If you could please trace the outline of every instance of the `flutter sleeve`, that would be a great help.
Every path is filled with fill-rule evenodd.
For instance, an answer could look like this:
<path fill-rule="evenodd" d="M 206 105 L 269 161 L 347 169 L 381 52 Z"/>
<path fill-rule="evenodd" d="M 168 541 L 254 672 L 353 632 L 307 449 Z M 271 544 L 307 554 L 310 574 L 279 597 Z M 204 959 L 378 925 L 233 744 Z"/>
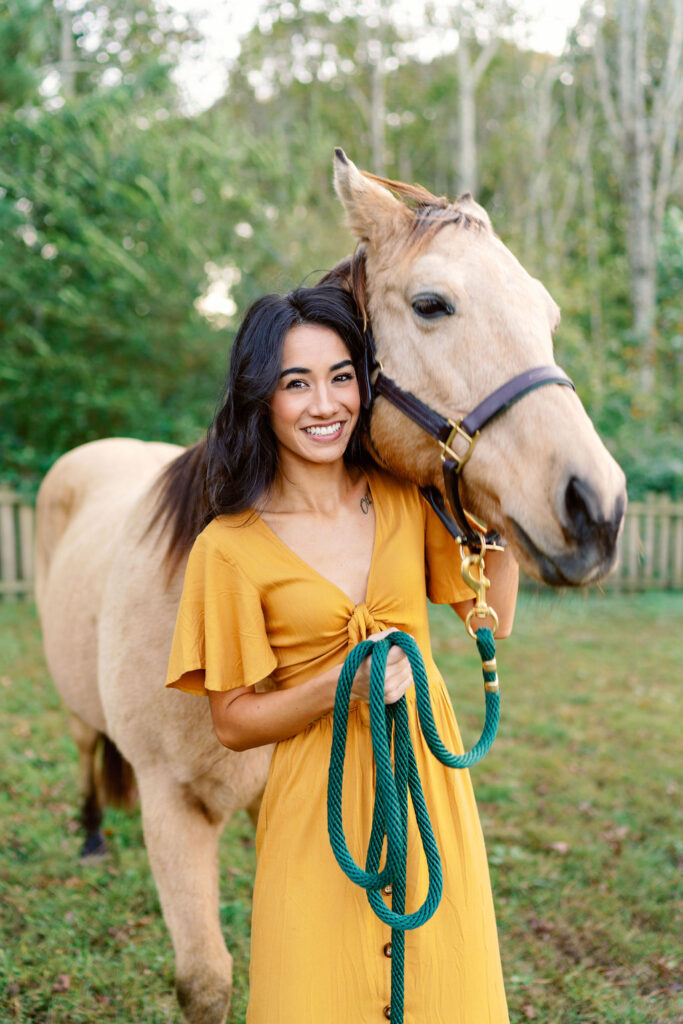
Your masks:
<path fill-rule="evenodd" d="M 207 695 L 208 691 L 223 691 L 255 684 L 269 676 L 278 663 L 269 644 L 259 592 L 240 566 L 224 555 L 205 530 L 196 540 L 189 557 L 174 634 L 165 684 L 195 695 Z"/>
<path fill-rule="evenodd" d="M 428 598 L 435 604 L 453 604 L 472 599 L 476 596 L 461 577 L 461 556 L 459 547 L 428 503 L 421 498 L 425 519 L 425 567 Z"/>

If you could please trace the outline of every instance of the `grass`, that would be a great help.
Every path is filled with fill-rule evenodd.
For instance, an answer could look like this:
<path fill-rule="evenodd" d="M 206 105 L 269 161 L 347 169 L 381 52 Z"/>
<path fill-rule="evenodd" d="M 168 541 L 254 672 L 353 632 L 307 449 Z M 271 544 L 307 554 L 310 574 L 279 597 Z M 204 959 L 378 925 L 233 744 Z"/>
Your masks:
<path fill-rule="evenodd" d="M 501 731 L 492 752 L 473 774 L 487 841 L 512 1024 L 535 1020 L 548 1024 L 674 1024 L 683 1022 L 678 875 L 681 861 L 679 724 L 676 716 L 683 595 L 543 595 L 522 595 L 514 636 L 498 646 L 504 705 Z M 0 603 L 0 729 L 3 769 L 0 865 L 0 1018 L 1 1022 L 181 1024 L 173 992 L 173 958 L 145 855 L 138 813 L 108 812 L 106 822 L 112 854 L 107 861 L 85 867 L 78 864 L 78 778 L 75 752 L 66 730 L 66 718 L 43 664 L 35 611 L 24 603 Z M 254 867 L 253 834 L 245 814 L 238 815 L 226 831 L 221 848 L 223 886 L 220 918 L 236 965 L 231 1024 L 245 1020 L 251 883 Z M 484 712 L 477 654 L 448 609 L 435 609 L 433 617 L 435 657 L 448 681 L 465 740 L 476 738 Z"/>

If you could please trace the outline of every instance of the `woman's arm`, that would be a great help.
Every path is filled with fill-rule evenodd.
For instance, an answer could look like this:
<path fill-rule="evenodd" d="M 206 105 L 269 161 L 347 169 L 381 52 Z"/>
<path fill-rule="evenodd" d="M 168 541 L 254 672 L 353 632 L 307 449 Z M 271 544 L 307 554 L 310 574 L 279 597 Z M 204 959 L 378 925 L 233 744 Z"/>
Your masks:
<path fill-rule="evenodd" d="M 307 726 L 333 709 L 339 666 L 299 685 L 288 689 L 259 692 L 253 687 L 240 687 L 227 691 L 209 691 L 209 698 L 214 727 L 219 741 L 225 746 L 236 751 L 245 750 L 286 739 L 304 730 Z"/>
<path fill-rule="evenodd" d="M 486 598 L 487 603 L 496 611 L 499 621 L 499 627 L 496 633 L 496 638 L 501 639 L 509 636 L 512 630 L 518 590 L 519 568 L 509 549 L 507 547 L 503 552 L 487 551 L 485 557 L 485 574 L 491 583 Z M 464 622 L 468 613 L 476 602 L 472 599 L 451 605 Z M 490 620 L 473 617 L 471 624 L 475 631 L 481 626 L 491 625 Z"/>
<path fill-rule="evenodd" d="M 337 684 L 341 666 L 338 665 L 299 685 L 286 689 L 257 692 L 254 686 L 237 688 L 227 691 L 209 691 L 209 700 L 215 730 L 220 743 L 233 750 L 240 751 L 290 738 L 333 710 Z M 390 704 L 400 699 L 412 683 L 412 675 L 408 661 L 401 649 L 395 646 L 388 653 L 385 680 L 385 703 Z M 351 692 L 351 700 L 369 701 L 369 677 L 370 659 L 366 659 L 358 669 Z M 386 630 L 367 638 L 376 641 L 393 630 Z"/>

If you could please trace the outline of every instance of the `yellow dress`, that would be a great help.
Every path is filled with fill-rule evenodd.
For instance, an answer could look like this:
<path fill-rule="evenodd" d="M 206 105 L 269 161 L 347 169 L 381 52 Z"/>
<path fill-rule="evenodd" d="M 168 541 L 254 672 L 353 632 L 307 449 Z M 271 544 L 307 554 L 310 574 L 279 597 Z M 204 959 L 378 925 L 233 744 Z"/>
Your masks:
<path fill-rule="evenodd" d="M 277 687 L 293 687 L 343 661 L 351 647 L 371 633 L 394 626 L 413 635 L 425 659 L 437 728 L 447 748 L 463 751 L 449 696 L 431 654 L 426 602 L 455 603 L 473 596 L 461 580 L 456 545 L 414 487 L 374 469 L 368 474 L 377 525 L 365 603 L 355 605 L 341 590 L 306 564 L 255 514 L 218 517 L 200 534 L 190 554 L 168 669 L 167 684 L 195 694 L 253 684 L 270 676 Z M 364 891 L 352 884 L 336 864 L 327 836 L 326 791 L 332 732 L 331 713 L 275 748 L 257 828 L 257 865 L 253 904 L 248 1024 L 378 1024 L 387 1018 L 390 1001 L 390 930 L 371 910 Z M 507 1024 L 508 1020 L 485 849 L 468 771 L 446 769 L 432 756 L 418 729 L 412 688 L 407 697 L 416 758 L 444 870 L 444 896 L 431 921 L 406 935 L 404 1024 Z M 368 706 L 357 702 L 350 712 L 343 794 L 344 827 L 352 855 L 362 866 L 370 832 L 374 776 Z M 409 817 L 407 910 L 414 909 L 427 893 L 427 872 L 413 816 Z"/>

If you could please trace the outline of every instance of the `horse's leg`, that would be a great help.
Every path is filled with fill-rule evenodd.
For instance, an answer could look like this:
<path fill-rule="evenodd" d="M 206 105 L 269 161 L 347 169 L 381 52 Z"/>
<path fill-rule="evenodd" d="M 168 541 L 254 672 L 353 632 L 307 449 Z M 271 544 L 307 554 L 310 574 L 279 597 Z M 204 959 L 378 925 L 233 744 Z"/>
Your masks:
<path fill-rule="evenodd" d="M 260 794 L 253 802 L 245 808 L 255 830 L 256 829 L 262 800 L 262 794 Z"/>
<path fill-rule="evenodd" d="M 81 823 L 85 831 L 85 837 L 80 853 L 81 859 L 92 859 L 104 856 L 107 852 L 107 845 L 100 828 L 103 815 L 103 810 L 98 789 L 95 762 L 97 749 L 101 734 L 76 714 L 70 713 L 70 732 L 78 748 L 80 766 L 82 799 L 81 812 Z"/>
<path fill-rule="evenodd" d="M 175 952 L 177 997 L 187 1024 L 223 1024 L 229 1007 L 232 988 L 232 958 L 226 948 L 219 921 L 218 840 L 225 818 L 212 816 L 211 811 L 193 795 L 190 786 L 177 783 L 156 766 L 149 771 L 138 770 L 138 779 L 145 841 L 165 920 L 170 932 Z"/>

